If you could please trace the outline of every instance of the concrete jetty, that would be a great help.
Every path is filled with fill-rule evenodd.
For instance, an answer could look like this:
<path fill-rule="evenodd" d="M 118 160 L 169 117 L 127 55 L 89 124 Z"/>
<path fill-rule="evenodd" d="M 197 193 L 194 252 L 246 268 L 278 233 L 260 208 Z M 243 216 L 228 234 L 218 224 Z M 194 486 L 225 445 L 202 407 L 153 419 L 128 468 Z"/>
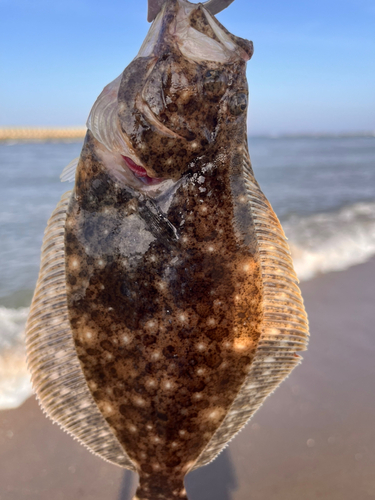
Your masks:
<path fill-rule="evenodd" d="M 0 128 L 0 141 L 31 141 L 68 140 L 83 139 L 86 133 L 86 127 L 53 128 L 34 128 L 19 127 L 15 128 Z"/>

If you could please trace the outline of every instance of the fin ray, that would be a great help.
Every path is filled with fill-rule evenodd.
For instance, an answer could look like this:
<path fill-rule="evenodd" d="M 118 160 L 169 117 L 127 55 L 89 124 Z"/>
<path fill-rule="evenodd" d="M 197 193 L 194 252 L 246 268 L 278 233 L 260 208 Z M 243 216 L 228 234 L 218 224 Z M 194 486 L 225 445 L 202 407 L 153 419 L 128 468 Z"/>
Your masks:
<path fill-rule="evenodd" d="M 46 414 L 93 452 L 108 461 L 135 471 L 134 465 L 126 454 L 96 405 L 87 386 L 75 349 L 68 318 L 65 281 L 64 234 L 66 214 L 71 192 L 63 195 L 48 223 L 42 248 L 42 264 L 26 327 L 26 339 L 29 369 L 32 375 L 32 383 L 42 408 Z"/>
<path fill-rule="evenodd" d="M 285 235 L 275 213 L 268 201 L 260 189 L 251 169 L 250 159 L 247 152 L 243 165 L 245 184 L 248 196 L 248 200 L 253 216 L 254 228 L 257 238 L 263 281 L 263 320 L 262 331 L 255 356 L 244 384 L 235 399 L 229 412 L 193 467 L 195 469 L 211 462 L 226 446 L 243 427 L 266 399 L 302 360 L 296 352 L 306 350 L 308 338 L 308 322 L 293 265 Z"/>
<path fill-rule="evenodd" d="M 62 182 L 73 182 L 75 179 L 75 175 L 77 166 L 79 161 L 79 157 L 73 159 L 63 170 L 60 176 L 61 183 Z"/>

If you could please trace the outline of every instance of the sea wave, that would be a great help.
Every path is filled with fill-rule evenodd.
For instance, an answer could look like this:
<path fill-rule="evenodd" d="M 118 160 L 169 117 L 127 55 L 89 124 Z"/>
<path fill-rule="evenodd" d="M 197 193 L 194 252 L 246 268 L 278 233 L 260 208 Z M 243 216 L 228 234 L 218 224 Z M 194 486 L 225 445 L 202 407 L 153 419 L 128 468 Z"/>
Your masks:
<path fill-rule="evenodd" d="M 26 360 L 24 340 L 24 329 L 28 312 L 28 308 L 11 309 L 1 306 L 0 309 L 0 409 L 6 409 L 15 408 L 21 405 L 32 393 L 30 378 L 26 364 Z"/>
<path fill-rule="evenodd" d="M 353 205 L 344 207 L 335 212 L 315 214 L 307 217 L 293 216 L 282 222 L 285 232 L 288 237 L 293 257 L 295 269 L 301 281 L 305 281 L 319 274 L 346 269 L 353 265 L 364 262 L 375 254 L 375 202 L 362 202 Z M 24 328 L 29 308 L 9 308 L 0 306 L 0 409 L 14 408 L 22 404 L 32 393 L 30 378 L 27 371 L 24 341 Z"/>
<path fill-rule="evenodd" d="M 293 216 L 283 222 L 284 231 L 288 237 L 296 272 L 301 282 L 310 279 L 317 275 L 333 271 L 343 270 L 355 265 L 366 261 L 375 254 L 375 202 L 360 202 L 349 206 L 345 206 L 334 212 L 315 214 L 307 217 Z"/>

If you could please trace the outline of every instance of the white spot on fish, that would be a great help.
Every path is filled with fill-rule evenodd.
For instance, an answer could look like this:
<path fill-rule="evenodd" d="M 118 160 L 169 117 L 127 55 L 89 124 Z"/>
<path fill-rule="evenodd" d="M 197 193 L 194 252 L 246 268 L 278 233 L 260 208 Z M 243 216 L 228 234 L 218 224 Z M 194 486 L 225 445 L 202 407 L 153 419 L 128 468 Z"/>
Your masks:
<path fill-rule="evenodd" d="M 133 399 L 133 401 L 136 406 L 143 407 L 146 405 L 146 401 L 141 397 L 139 396 L 135 396 Z"/>
<path fill-rule="evenodd" d="M 166 390 L 170 390 L 173 389 L 174 385 L 171 381 L 168 380 L 168 381 L 163 382 L 162 384 L 162 388 Z"/>
<path fill-rule="evenodd" d="M 72 268 L 74 269 L 78 269 L 80 266 L 79 260 L 77 258 L 73 258 L 72 260 L 71 258 L 71 263 L 70 263 Z"/>
<path fill-rule="evenodd" d="M 122 343 L 126 345 L 130 343 L 132 339 L 130 335 L 127 334 L 123 334 L 121 338 Z"/>
<path fill-rule="evenodd" d="M 179 315 L 179 319 L 182 323 L 186 322 L 188 318 L 187 315 L 186 315 L 183 313 Z"/>
<path fill-rule="evenodd" d="M 216 409 L 212 411 L 208 414 L 208 416 L 210 420 L 216 420 L 220 419 L 220 417 L 222 413 L 221 409 Z"/>
<path fill-rule="evenodd" d="M 146 382 L 146 386 L 150 388 L 153 388 L 157 387 L 157 383 L 156 379 L 148 379 Z"/>
<path fill-rule="evenodd" d="M 159 281 L 157 284 L 158 288 L 161 290 L 165 290 L 167 288 L 167 284 L 163 281 Z"/>
<path fill-rule="evenodd" d="M 244 272 L 248 272 L 251 271 L 251 270 L 253 266 L 253 262 L 250 262 L 243 265 L 243 270 Z"/>
<path fill-rule="evenodd" d="M 91 390 L 93 391 L 97 390 L 97 384 L 93 381 L 89 381 L 88 384 Z"/>
<path fill-rule="evenodd" d="M 214 327 L 216 325 L 216 321 L 215 318 L 211 317 L 207 319 L 207 326 L 212 327 Z"/>
<path fill-rule="evenodd" d="M 279 335 L 281 333 L 279 329 L 272 327 L 273 328 L 268 328 L 265 333 L 271 336 Z"/>
<path fill-rule="evenodd" d="M 158 323 L 154 320 L 150 320 L 145 324 L 145 328 L 151 332 L 152 333 L 153 333 L 157 332 L 158 328 Z"/>
<path fill-rule="evenodd" d="M 113 412 L 113 408 L 112 407 L 109 403 L 105 403 L 103 406 L 103 409 L 104 413 L 108 415 L 109 414 Z"/>
<path fill-rule="evenodd" d="M 233 344 L 233 349 L 239 351 L 241 351 L 247 349 L 251 346 L 252 342 L 252 340 L 248 338 L 246 340 L 246 338 L 244 339 L 235 339 L 234 343 Z"/>

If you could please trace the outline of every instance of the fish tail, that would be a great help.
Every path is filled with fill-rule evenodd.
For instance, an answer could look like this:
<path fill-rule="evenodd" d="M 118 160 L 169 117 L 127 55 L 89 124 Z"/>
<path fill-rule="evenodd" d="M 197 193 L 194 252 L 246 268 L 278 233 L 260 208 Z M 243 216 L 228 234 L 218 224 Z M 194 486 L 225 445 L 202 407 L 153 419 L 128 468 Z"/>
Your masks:
<path fill-rule="evenodd" d="M 172 475 L 141 474 L 140 477 L 139 485 L 133 498 L 133 500 L 188 500 L 187 494 L 184 485 L 183 477 L 176 477 Z"/>

